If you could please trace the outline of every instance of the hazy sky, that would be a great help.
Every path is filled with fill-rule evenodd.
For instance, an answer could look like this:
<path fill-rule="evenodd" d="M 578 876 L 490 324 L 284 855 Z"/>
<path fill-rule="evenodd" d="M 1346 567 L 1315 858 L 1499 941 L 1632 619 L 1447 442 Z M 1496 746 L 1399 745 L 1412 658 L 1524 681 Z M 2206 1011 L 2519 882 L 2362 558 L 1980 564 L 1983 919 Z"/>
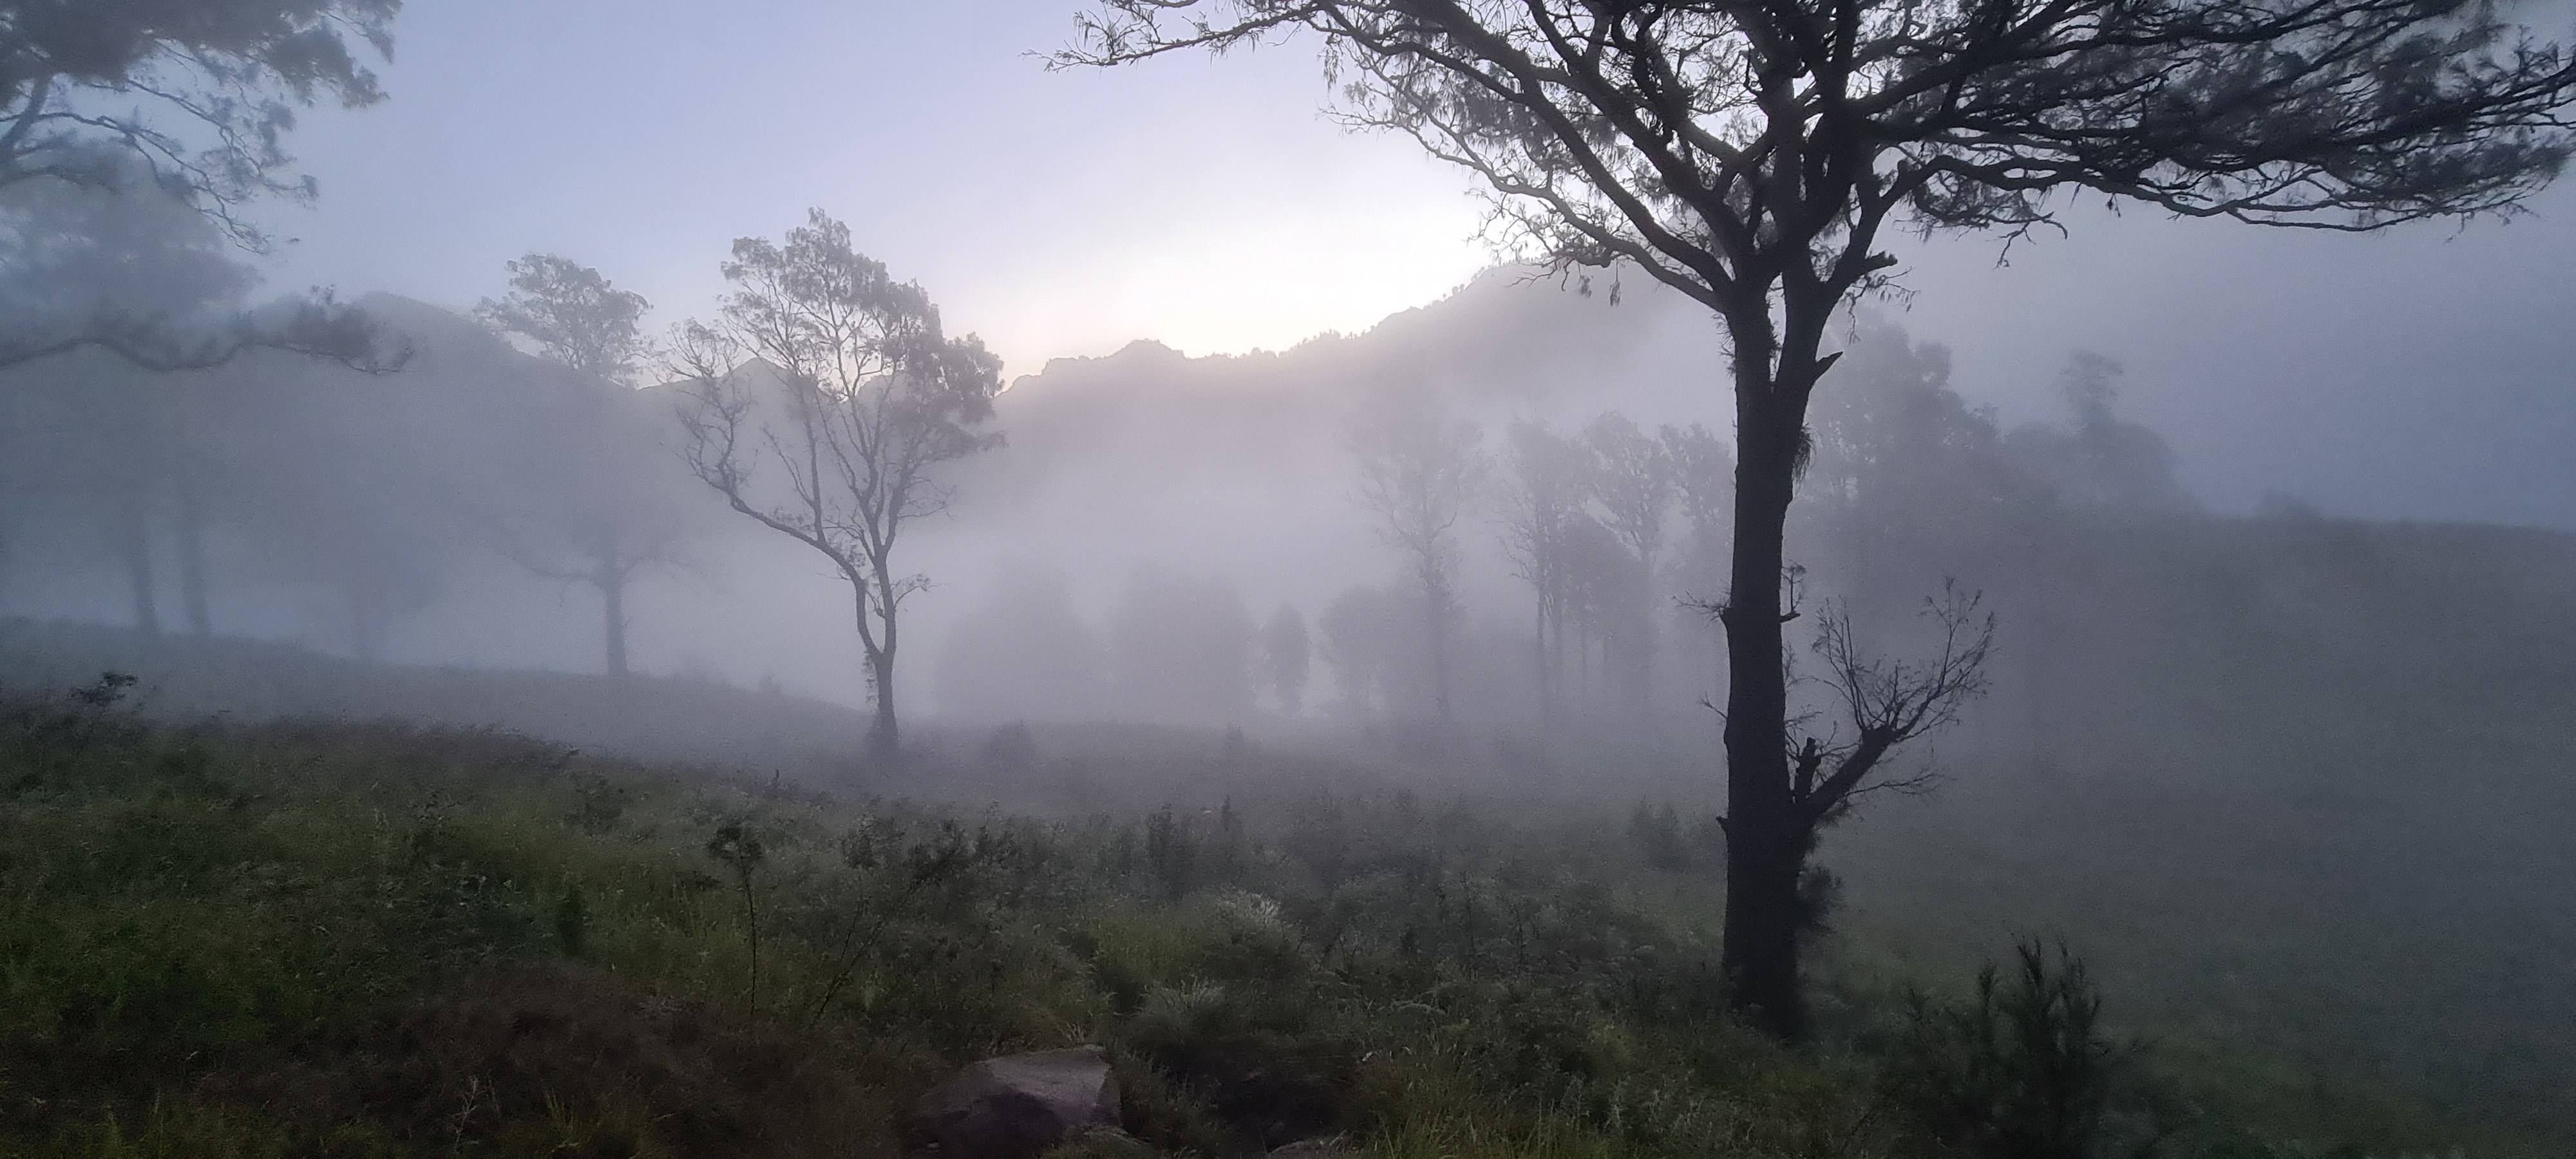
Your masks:
<path fill-rule="evenodd" d="M 452 305 L 496 291 L 503 261 L 535 249 L 583 260 L 663 306 L 661 322 L 706 308 L 731 238 L 780 234 L 817 206 L 850 223 L 860 248 L 928 287 L 954 328 L 980 331 L 1019 374 L 1056 355 L 1104 353 L 1149 334 L 1193 354 L 1286 345 L 1325 328 L 1357 329 L 1449 290 L 1484 263 L 1465 183 L 1394 140 L 1351 138 L 1317 116 L 1325 90 L 1310 49 L 1290 47 L 1217 61 L 1193 58 L 1142 69 L 1048 73 L 1030 53 L 1064 44 L 1073 29 L 1071 0 L 982 0 L 956 4 L 630 0 L 413 0 L 401 17 L 388 104 L 353 115 L 314 115 L 298 139 L 299 156 L 324 185 L 321 207 L 282 223 L 304 240 L 279 277 L 401 292 Z"/>
<path fill-rule="evenodd" d="M 536 249 L 588 262 L 662 306 L 655 325 L 708 309 L 730 238 L 781 233 L 816 205 L 850 222 L 862 248 L 929 288 L 955 329 L 980 331 L 1020 374 L 1055 356 L 1105 353 L 1145 336 L 1195 354 L 1282 347 L 1323 329 L 1352 330 L 1440 295 L 1486 263 L 1466 178 L 1421 159 L 1405 141 L 1346 135 L 1316 113 L 1326 93 L 1310 48 L 1297 43 L 1221 60 L 1187 57 L 1111 72 L 1047 73 L 1032 56 L 1069 36 L 1073 0 L 998 0 L 937 4 L 791 0 L 413 0 L 402 17 L 384 107 L 310 116 L 295 147 L 324 190 L 319 209 L 278 213 L 279 233 L 303 239 L 272 274 L 276 284 L 389 290 L 460 308 L 500 288 L 502 261 Z M 2576 190 L 2558 190 L 2513 226 L 2431 227 L 2366 239 L 2083 212 L 2071 238 L 2019 248 L 2001 270 L 1991 240 L 1910 245 L 1906 324 L 1957 349 L 1961 388 L 2018 416 L 2044 414 L 2048 374 L 2075 345 L 2102 350 L 2130 367 L 2132 411 L 2172 434 L 2193 484 L 2225 508 L 2287 493 L 2351 515 L 2499 520 L 2576 528 L 2576 389 Z"/>

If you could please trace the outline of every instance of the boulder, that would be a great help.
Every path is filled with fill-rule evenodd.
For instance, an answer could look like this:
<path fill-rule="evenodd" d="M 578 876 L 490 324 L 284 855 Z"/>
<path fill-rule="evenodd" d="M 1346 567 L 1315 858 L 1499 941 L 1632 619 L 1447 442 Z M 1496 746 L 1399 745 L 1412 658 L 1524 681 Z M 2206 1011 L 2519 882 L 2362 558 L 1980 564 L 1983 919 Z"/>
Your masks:
<path fill-rule="evenodd" d="M 1119 1126 L 1120 1101 L 1106 1052 L 1096 1045 L 987 1059 L 968 1067 L 924 1096 L 918 1112 L 921 1128 L 937 1144 L 942 1159 L 1036 1159 L 1043 1151 L 1089 1130 Z"/>

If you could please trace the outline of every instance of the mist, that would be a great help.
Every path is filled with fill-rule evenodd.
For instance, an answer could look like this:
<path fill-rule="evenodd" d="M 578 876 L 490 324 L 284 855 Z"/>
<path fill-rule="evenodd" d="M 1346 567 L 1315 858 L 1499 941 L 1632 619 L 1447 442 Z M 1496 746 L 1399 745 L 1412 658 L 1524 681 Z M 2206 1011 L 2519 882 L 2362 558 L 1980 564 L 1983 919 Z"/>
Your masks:
<path fill-rule="evenodd" d="M 1348 954 L 1416 963 L 1458 899 L 1510 896 L 1516 970 L 1558 918 L 1628 906 L 1568 1008 L 1646 1001 L 1624 963 L 1716 943 L 1749 844 L 1730 754 L 1758 612 L 1779 646 L 1784 793 L 1812 803 L 1779 894 L 1791 998 L 1812 993 L 1816 1022 L 1710 999 L 1711 1022 L 1896 1069 L 1897 994 L 1957 982 L 2002 944 L 2087 952 L 2119 1023 L 2183 1042 L 2169 1103 L 2241 1110 L 2263 1137 L 2535 1156 L 2576 1137 L 2576 194 L 2533 160 L 2527 195 L 2359 233 L 2196 219 L 2087 187 L 2023 221 L 1889 228 L 1870 275 L 1834 293 L 1781 440 L 1749 437 L 1736 339 L 1771 307 L 1485 212 L 1497 194 L 1400 135 L 1342 125 L 1313 36 L 1254 36 L 1238 52 L 1085 61 L 1073 6 L 347 4 L 346 57 L 292 57 L 265 111 L 184 116 L 168 137 L 49 127 L 0 169 L 0 692 L 218 748 L 231 727 L 256 774 L 426 745 L 385 768 L 536 769 L 574 788 L 580 837 L 713 859 L 687 894 L 740 898 L 758 1015 L 762 890 L 895 873 L 815 912 L 918 908 L 923 930 L 1046 895 L 1038 880 L 1111 882 L 1061 912 L 1180 930 L 1175 905 L 1295 930 L 1282 955 L 1356 978 Z M 1123 1068 L 1206 975 L 1129 983 L 1095 931 L 1028 960 L 1080 961 L 1105 1013 L 958 1032 L 900 1064 L 1112 1040 Z M 0 72 L 28 126 L 145 91 Z M 1022 856 L 1020 892 L 929 902 L 963 863 Z M 1778 477 L 1779 558 L 1746 553 L 1741 488 Z M 88 800 L 46 780 L 109 742 L 26 759 L 26 800 Z M 621 828 L 604 785 L 646 769 L 647 824 Z M 849 917 L 817 946 L 862 944 L 912 917 Z M 800 1034 L 848 991 L 865 952 L 838 961 Z M 1738 599 L 1735 576 L 1776 572 L 1776 609 Z M 445 789 L 426 792 L 420 831 L 441 840 Z"/>

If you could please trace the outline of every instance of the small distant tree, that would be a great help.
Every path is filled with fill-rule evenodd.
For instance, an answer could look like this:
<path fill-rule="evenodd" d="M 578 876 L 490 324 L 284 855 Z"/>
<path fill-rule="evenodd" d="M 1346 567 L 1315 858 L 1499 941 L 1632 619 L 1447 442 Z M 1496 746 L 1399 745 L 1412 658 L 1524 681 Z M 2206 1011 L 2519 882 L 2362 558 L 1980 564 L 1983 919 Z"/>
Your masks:
<path fill-rule="evenodd" d="M 531 253 L 505 264 L 511 290 L 503 298 L 481 300 L 475 314 L 497 329 L 533 342 L 546 357 L 586 377 L 626 386 L 652 350 L 641 333 L 641 319 L 651 306 L 641 294 L 617 289 L 596 270 L 552 254 Z"/>
<path fill-rule="evenodd" d="M 1284 715 L 1294 717 L 1302 714 L 1305 690 L 1310 680 L 1311 646 L 1304 616 L 1294 605 L 1283 603 L 1266 623 L 1261 634 L 1262 657 L 1267 685 Z"/>
<path fill-rule="evenodd" d="M 1319 617 L 1320 654 L 1348 711 L 1363 718 L 1376 711 L 1389 688 L 1396 665 L 1390 644 L 1400 628 L 1395 597 L 1380 588 L 1360 587 L 1345 591 L 1329 602 Z"/>
<path fill-rule="evenodd" d="M 617 289 L 597 271 L 556 255 L 533 253 L 506 264 L 512 290 L 502 298 L 482 300 L 475 313 L 489 325 L 529 341 L 549 360 L 576 375 L 564 399 L 571 404 L 562 429 L 548 432 L 544 478 L 534 485 L 544 491 L 492 519 L 501 552 L 539 578 L 589 585 L 603 598 L 605 671 L 620 679 L 629 673 L 627 594 L 633 579 L 649 569 L 678 562 L 683 531 L 670 497 L 657 492 L 658 477 L 634 457 L 649 440 L 634 422 L 632 378 L 652 350 L 639 325 L 650 304 L 642 295 Z"/>
<path fill-rule="evenodd" d="M 1480 489 L 1488 469 L 1478 428 L 1471 422 L 1453 419 L 1419 393 L 1391 394 L 1350 423 L 1346 440 L 1359 470 L 1358 500 L 1377 518 L 1382 539 L 1403 553 L 1421 598 L 1432 694 L 1436 713 L 1443 722 L 1451 720 L 1448 643 L 1457 610 L 1455 525 Z"/>
<path fill-rule="evenodd" d="M 1664 443 L 1646 433 L 1624 415 L 1607 411 L 1584 428 L 1583 441 L 1593 458 L 1592 495 L 1601 512 L 1601 521 L 1636 560 L 1638 577 L 1645 587 L 1643 604 L 1652 604 L 1666 538 L 1666 522 L 1676 491 L 1676 469 Z M 1641 606 L 1617 670 L 1632 712 L 1644 716 L 1653 702 L 1654 618 Z"/>
<path fill-rule="evenodd" d="M 976 337 L 946 338 L 927 294 L 917 284 L 896 282 L 882 264 L 855 251 L 848 227 L 817 210 L 781 241 L 739 238 L 721 272 L 730 286 L 717 322 L 684 325 L 671 357 L 684 382 L 685 460 L 736 511 L 824 556 L 850 586 L 875 708 L 869 748 L 878 758 L 899 753 L 896 679 L 902 604 L 927 586 L 927 576 L 900 571 L 895 552 L 905 526 L 946 509 L 953 491 L 937 477 L 942 466 L 1001 444 L 1001 435 L 989 430 L 1001 364 Z"/>
<path fill-rule="evenodd" d="M 290 577 L 321 587 L 327 598 L 320 617 L 352 658 L 373 663 L 383 659 L 398 624 L 431 608 L 441 593 L 450 550 L 439 513 L 400 493 L 428 482 L 423 475 L 406 470 L 395 479 L 355 479 L 338 475 L 320 480 L 318 490 L 294 496 L 292 509 L 270 513 L 265 545 Z"/>
<path fill-rule="evenodd" d="M 1725 589 L 1734 462 L 1727 443 L 1699 422 L 1685 426 L 1663 425 L 1657 433 L 1674 468 L 1675 489 L 1685 530 L 1674 578 L 1684 605 L 1672 610 L 1682 623 L 1701 689 L 1715 689 L 1721 667 L 1722 641 L 1713 633 L 1715 625 L 1689 605 L 1706 601 Z"/>
<path fill-rule="evenodd" d="M 1534 602 L 1532 657 L 1541 732 L 1552 736 L 1563 704 L 1562 676 L 1566 621 L 1576 598 L 1575 540 L 1589 517 L 1585 509 L 1592 463 L 1580 446 L 1535 422 L 1525 420 L 1512 424 L 1503 456 L 1504 469 L 1502 539 L 1515 574 L 1531 586 Z"/>
<path fill-rule="evenodd" d="M 1155 720 L 1201 724 L 1233 723 L 1244 717 L 1254 700 L 1256 628 L 1233 583 L 1216 577 L 1193 577 L 1146 566 L 1135 569 L 1108 618 L 1111 671 L 1129 710 Z"/>
<path fill-rule="evenodd" d="M 1566 542 L 1567 578 L 1566 621 L 1573 637 L 1575 667 L 1586 706 L 1603 707 L 1608 686 L 1615 683 L 1624 694 L 1632 694 L 1632 666 L 1618 662 L 1645 650 L 1641 638 L 1652 630 L 1651 580 L 1633 552 L 1616 532 L 1588 512 L 1571 526 Z"/>
<path fill-rule="evenodd" d="M 2057 387 L 2071 410 L 2072 425 L 2064 430 L 2034 424 L 2014 430 L 2006 445 L 2018 465 L 2052 488 L 2058 499 L 2071 505 L 2169 510 L 2189 507 L 2193 503 L 2176 478 L 2176 456 L 2164 439 L 2153 430 L 2117 414 L 2121 368 L 2115 361 L 2092 351 L 2075 351 L 2060 374 Z"/>
<path fill-rule="evenodd" d="M 1665 444 L 1642 431 L 1632 420 L 1616 412 L 1606 412 L 1585 427 L 1582 438 L 1596 465 L 1591 475 L 1592 496 L 1603 512 L 1603 520 L 1648 572 L 1654 571 L 1666 541 L 1665 522 L 1675 497 L 1676 471 Z"/>
<path fill-rule="evenodd" d="M 157 527 L 174 514 L 190 625 L 205 631 L 201 560 L 188 552 L 217 482 L 210 468 L 211 430 L 232 416 L 205 398 L 214 384 L 204 375 L 155 373 L 106 358 L 74 356 L 19 372 L 0 437 L 7 440 L 9 484 L 24 491 L 62 490 L 96 508 L 84 515 L 112 538 L 132 588 L 136 627 L 149 635 L 162 627 L 155 593 Z M 214 225 L 177 197 L 149 186 L 117 194 L 56 181 L 0 187 L 0 335 L 65 332 L 89 317 L 110 314 L 157 319 L 173 330 L 193 330 L 241 313 L 254 276 Z"/>

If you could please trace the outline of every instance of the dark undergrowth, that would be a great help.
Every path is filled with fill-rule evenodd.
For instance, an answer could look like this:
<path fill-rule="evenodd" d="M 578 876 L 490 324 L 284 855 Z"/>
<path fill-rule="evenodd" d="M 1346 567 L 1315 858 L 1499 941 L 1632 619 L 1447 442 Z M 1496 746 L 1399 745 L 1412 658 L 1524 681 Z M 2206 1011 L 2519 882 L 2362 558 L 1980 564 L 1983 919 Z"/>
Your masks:
<path fill-rule="evenodd" d="M 2260 1138 L 2220 1120 L 2107 1023 L 2079 962 L 2036 946 L 1960 993 L 1833 1000 L 1828 1041 L 1791 1052 L 1739 1029 L 1724 1015 L 1707 887 L 1607 825 L 1518 822 L 1397 792 L 1316 795 L 1266 807 L 1065 820 L 948 812 L 680 776 L 504 735 L 364 724 L 148 725 L 120 713 L 109 681 L 69 695 L 9 697 L 0 713 L 0 1155 L 50 1157 L 857 1156 L 905 1153 L 905 1108 L 954 1067 L 994 1053 L 1104 1042 L 1120 1067 L 1129 1138 L 1083 1140 L 1071 1153 L 1233 1156 L 1318 1137 L 1386 1157 L 1717 1156 L 1872 1159 L 2262 1159 L 2366 1152 Z"/>

